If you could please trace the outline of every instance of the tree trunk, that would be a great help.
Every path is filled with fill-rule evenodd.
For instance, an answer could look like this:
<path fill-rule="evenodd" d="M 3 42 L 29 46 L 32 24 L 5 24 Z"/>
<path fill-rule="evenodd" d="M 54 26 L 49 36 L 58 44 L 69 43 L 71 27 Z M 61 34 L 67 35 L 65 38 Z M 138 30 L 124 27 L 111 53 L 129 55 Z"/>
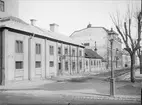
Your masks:
<path fill-rule="evenodd" d="M 134 68 L 135 58 L 135 54 L 131 54 L 130 57 L 131 55 L 131 67 L 130 71 L 131 69 L 130 74 L 131 82 L 135 83 L 133 82 L 135 82 L 134 73 Z"/>

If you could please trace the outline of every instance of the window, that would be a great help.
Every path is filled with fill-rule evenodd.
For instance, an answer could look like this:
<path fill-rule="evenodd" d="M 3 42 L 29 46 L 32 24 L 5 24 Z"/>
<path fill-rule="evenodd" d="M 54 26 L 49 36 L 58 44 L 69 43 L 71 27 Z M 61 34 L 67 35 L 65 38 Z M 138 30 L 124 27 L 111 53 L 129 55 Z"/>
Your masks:
<path fill-rule="evenodd" d="M 75 62 L 72 62 L 72 69 L 75 70 Z"/>
<path fill-rule="evenodd" d="M 48 51 L 50 51 L 50 55 L 54 55 L 54 46 L 50 46 L 50 50 Z"/>
<path fill-rule="evenodd" d="M 84 46 L 89 46 L 89 43 L 84 43 Z"/>
<path fill-rule="evenodd" d="M 80 49 L 79 54 L 79 56 L 82 56 L 82 51 Z"/>
<path fill-rule="evenodd" d="M 96 62 L 94 60 L 94 65 L 96 65 Z"/>
<path fill-rule="evenodd" d="M 72 56 L 75 56 L 75 51 L 76 50 L 72 49 Z"/>
<path fill-rule="evenodd" d="M 68 62 L 66 60 L 65 65 L 65 70 L 68 70 Z"/>
<path fill-rule="evenodd" d="M 18 69 L 23 69 L 23 61 L 16 61 L 15 64 L 15 68 Z"/>
<path fill-rule="evenodd" d="M 41 54 L 41 44 L 36 44 L 36 54 Z"/>
<path fill-rule="evenodd" d="M 86 66 L 88 66 L 88 61 L 86 61 Z"/>
<path fill-rule="evenodd" d="M 35 68 L 41 68 L 41 61 L 36 61 L 35 64 Z"/>
<path fill-rule="evenodd" d="M 88 68 L 88 61 L 86 61 L 86 68 Z"/>
<path fill-rule="evenodd" d="M 91 65 L 93 65 L 93 62 L 91 60 Z"/>
<path fill-rule="evenodd" d="M 58 47 L 58 54 L 61 54 L 61 47 Z"/>
<path fill-rule="evenodd" d="M 80 60 L 80 69 L 82 69 L 82 62 Z"/>
<path fill-rule="evenodd" d="M 65 53 L 67 56 L 68 52 L 68 49 L 66 47 L 65 49 Z"/>
<path fill-rule="evenodd" d="M 16 40 L 16 47 L 15 45 L 16 49 L 16 53 L 23 53 L 23 41 Z"/>
<path fill-rule="evenodd" d="M 52 61 L 50 61 L 50 67 L 54 67 L 54 62 Z"/>
<path fill-rule="evenodd" d="M 4 12 L 4 1 L 0 0 L 0 11 Z"/>

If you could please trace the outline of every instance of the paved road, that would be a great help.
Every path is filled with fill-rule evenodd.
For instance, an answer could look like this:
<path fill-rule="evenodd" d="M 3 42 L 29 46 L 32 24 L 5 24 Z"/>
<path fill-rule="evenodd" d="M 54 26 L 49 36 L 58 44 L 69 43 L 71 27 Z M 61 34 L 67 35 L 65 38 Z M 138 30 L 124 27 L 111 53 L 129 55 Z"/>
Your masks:
<path fill-rule="evenodd" d="M 70 96 L 57 95 L 51 94 L 47 94 L 46 96 L 43 96 L 39 94 L 31 94 L 33 95 L 23 93 L 19 94 L 2 94 L 1 92 L 0 97 L 0 103 L 3 102 L 10 105 L 23 105 L 27 104 L 40 105 L 66 105 L 69 103 L 71 103 L 71 105 L 140 105 L 140 102 L 126 101 L 105 100 L 100 100 L 84 98 L 78 97 L 78 98 Z M 98 79 L 91 79 L 87 80 L 74 82 L 58 82 L 45 84 L 35 88 L 37 89 L 53 91 L 56 93 L 56 91 L 68 91 L 75 90 L 73 91 L 79 90 L 88 90 L 92 89 L 96 90 L 94 93 L 98 92 L 104 94 L 102 95 L 109 94 L 109 82 Z M 128 82 L 116 82 L 116 94 L 127 95 L 140 95 L 140 88 L 136 88 L 132 83 Z M 94 92 L 88 92 L 89 94 Z M 136 82 L 135 85 L 137 86 Z M 30 90 L 31 92 L 33 91 L 31 90 Z M 18 89 L 17 91 L 19 91 Z M 82 91 L 84 92 L 86 91 Z M 42 94 L 44 95 L 44 93 Z"/>
<path fill-rule="evenodd" d="M 71 96 L 57 95 L 50 94 L 46 95 L 46 97 L 41 95 L 37 95 L 23 94 L 0 94 L 0 98 L 1 100 L 0 102 L 4 104 L 1 105 L 68 105 L 68 103 L 72 103 L 69 105 L 140 105 L 140 102 L 127 101 L 123 101 L 107 100 L 97 100 L 85 98 L 77 97 L 79 98 Z"/>
<path fill-rule="evenodd" d="M 59 82 L 50 84 L 46 84 L 39 87 L 40 89 L 53 91 L 66 90 L 74 90 L 89 89 L 95 89 L 98 93 L 109 94 L 110 88 L 110 83 L 107 81 L 99 80 L 95 79 L 91 79 L 89 80 L 78 82 Z M 116 94 L 119 95 L 140 95 L 141 91 L 141 88 L 137 85 L 140 83 L 131 84 L 133 83 L 127 82 L 116 82 L 116 88 L 115 86 L 116 92 Z"/>

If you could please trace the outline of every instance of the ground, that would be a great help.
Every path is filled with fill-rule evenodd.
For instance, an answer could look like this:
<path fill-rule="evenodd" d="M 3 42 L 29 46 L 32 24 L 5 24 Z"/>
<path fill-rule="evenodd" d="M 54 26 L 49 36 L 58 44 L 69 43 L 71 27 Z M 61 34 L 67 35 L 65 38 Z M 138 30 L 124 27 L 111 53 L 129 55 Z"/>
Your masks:
<path fill-rule="evenodd" d="M 1 89 L 0 99 L 0 103 L 6 103 L 2 105 L 8 104 L 11 105 L 22 105 L 26 104 L 41 105 L 41 104 L 48 105 L 69 105 L 70 102 L 70 105 L 140 105 L 140 101 L 122 100 L 124 99 L 116 100 L 111 100 L 109 99 L 110 89 L 110 83 L 108 79 L 100 78 L 99 77 L 101 76 L 91 75 L 90 76 L 78 78 L 74 78 L 67 80 L 63 81 L 59 81 L 48 83 L 45 82 L 45 83 L 35 86 L 34 87 L 34 84 L 32 88 L 26 88 L 20 89 L 22 88 L 12 89 L 8 89 L 8 91 L 2 91 Z M 127 96 L 136 97 L 140 98 L 141 92 L 141 86 L 140 82 L 132 83 L 128 81 L 116 81 L 115 86 L 115 96 L 120 96 L 126 98 Z M 98 98 L 99 97 L 108 97 L 108 99 Z"/>

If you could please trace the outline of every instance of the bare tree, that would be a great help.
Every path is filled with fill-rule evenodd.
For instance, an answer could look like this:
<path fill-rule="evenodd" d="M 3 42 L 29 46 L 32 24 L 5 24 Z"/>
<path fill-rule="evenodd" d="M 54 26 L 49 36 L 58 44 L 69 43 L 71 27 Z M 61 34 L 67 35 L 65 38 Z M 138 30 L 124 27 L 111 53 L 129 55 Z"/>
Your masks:
<path fill-rule="evenodd" d="M 137 24 L 138 35 L 137 36 L 137 40 L 134 40 L 132 37 L 132 32 L 131 34 L 132 28 L 132 23 L 133 23 L 132 19 L 134 18 L 132 13 L 129 8 L 128 10 L 128 14 L 125 16 L 124 21 L 121 19 L 120 18 L 120 14 L 116 13 L 118 14 L 115 16 L 114 15 L 112 16 L 113 15 L 110 16 L 112 20 L 112 22 L 113 22 L 116 29 L 120 35 L 125 45 L 125 48 L 124 49 L 129 53 L 131 61 L 131 65 L 130 72 L 131 82 L 135 82 L 134 68 L 135 60 L 135 55 L 137 50 L 140 49 L 140 44 L 141 36 L 140 38 L 141 32 L 141 26 L 140 21 L 141 23 L 141 17 L 142 13 L 141 12 L 137 12 L 135 15 L 136 18 L 135 19 L 137 20 L 136 24 Z"/>

